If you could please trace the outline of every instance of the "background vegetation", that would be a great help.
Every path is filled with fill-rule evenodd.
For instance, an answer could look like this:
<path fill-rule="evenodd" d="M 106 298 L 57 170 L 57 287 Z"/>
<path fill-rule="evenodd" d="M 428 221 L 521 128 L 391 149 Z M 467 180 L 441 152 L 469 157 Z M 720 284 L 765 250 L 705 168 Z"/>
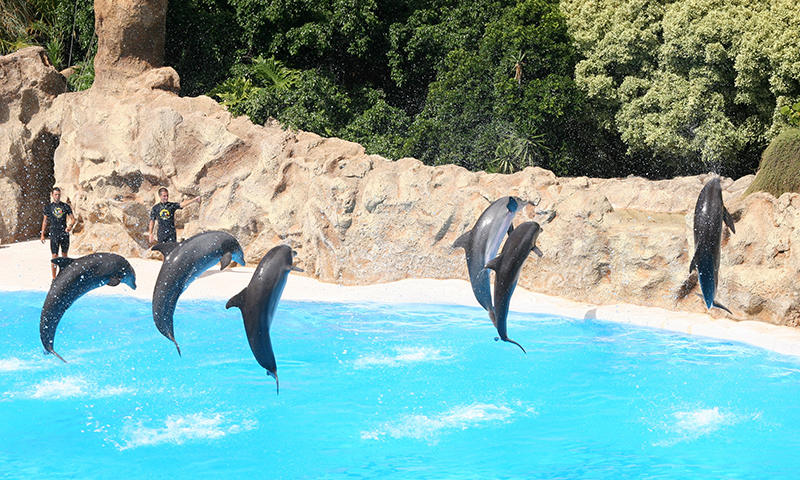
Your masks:
<path fill-rule="evenodd" d="M 787 128 L 772 141 L 763 154 L 757 176 L 748 188 L 746 194 L 758 191 L 765 191 L 777 198 L 787 192 L 800 192 L 800 128 Z"/>
<path fill-rule="evenodd" d="M 734 178 L 754 172 L 766 145 L 799 116 L 796 102 L 800 99 L 800 5 L 792 0 L 442 0 L 171 0 L 168 7 L 166 61 L 180 73 L 183 95 L 210 94 L 234 113 L 247 115 L 257 124 L 276 117 L 283 125 L 359 142 L 370 152 L 393 158 L 413 156 L 429 164 L 454 163 L 476 170 L 507 172 L 538 164 L 561 175 L 620 176 L 631 174 L 660 178 L 714 171 Z M 70 80 L 74 89 L 86 88 L 91 77 L 91 58 L 94 48 L 92 0 L 1 1 L 0 46 L 4 53 L 31 42 L 45 45 L 58 68 L 78 64 L 85 81 Z"/>

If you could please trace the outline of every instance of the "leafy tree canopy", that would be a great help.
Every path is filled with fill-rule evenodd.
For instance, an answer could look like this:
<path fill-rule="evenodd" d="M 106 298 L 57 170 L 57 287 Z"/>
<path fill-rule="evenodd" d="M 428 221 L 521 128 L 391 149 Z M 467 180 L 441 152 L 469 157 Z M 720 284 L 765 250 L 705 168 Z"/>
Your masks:
<path fill-rule="evenodd" d="M 654 176 L 697 173 L 712 170 L 734 176 L 753 172 L 765 144 L 786 126 L 786 117 L 780 114 L 781 107 L 794 103 L 800 96 L 800 37 L 797 33 L 800 4 L 790 0 L 767 0 L 759 3 L 746 0 L 563 0 L 561 4 L 579 50 L 585 57 L 576 67 L 575 80 L 586 93 L 604 128 L 620 135 L 630 154 L 640 155 L 649 164 Z"/>

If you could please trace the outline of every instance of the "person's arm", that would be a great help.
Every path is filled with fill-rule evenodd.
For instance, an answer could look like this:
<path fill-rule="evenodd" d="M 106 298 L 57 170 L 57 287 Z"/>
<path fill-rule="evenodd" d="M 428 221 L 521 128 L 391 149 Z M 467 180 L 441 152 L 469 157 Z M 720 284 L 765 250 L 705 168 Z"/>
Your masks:
<path fill-rule="evenodd" d="M 181 209 L 182 209 L 194 202 L 200 202 L 201 198 L 200 196 L 194 198 L 189 200 L 185 200 L 179 204 Z"/>
<path fill-rule="evenodd" d="M 149 241 L 150 243 L 154 243 L 154 239 L 153 232 L 155 222 L 152 218 L 149 223 L 149 227 L 148 231 L 149 233 Z"/>
<path fill-rule="evenodd" d="M 72 214 L 68 214 L 70 215 L 67 215 L 68 223 L 65 230 L 66 233 L 70 233 L 73 228 L 74 228 L 75 222 L 74 216 Z"/>
<path fill-rule="evenodd" d="M 43 244 L 45 241 L 45 230 L 47 226 L 47 223 L 48 219 L 47 215 L 44 215 L 40 233 L 40 239 Z"/>

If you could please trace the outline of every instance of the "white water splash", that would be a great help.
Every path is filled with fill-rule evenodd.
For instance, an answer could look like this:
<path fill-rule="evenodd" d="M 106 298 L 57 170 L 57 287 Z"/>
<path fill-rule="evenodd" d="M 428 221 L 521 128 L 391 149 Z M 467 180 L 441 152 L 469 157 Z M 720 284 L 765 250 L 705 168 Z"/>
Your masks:
<path fill-rule="evenodd" d="M 452 357 L 443 354 L 439 349 L 424 347 L 399 347 L 395 349 L 396 355 L 370 355 L 359 358 L 354 362 L 355 368 L 369 368 L 378 366 L 395 367 L 416 363 L 446 360 Z"/>
<path fill-rule="evenodd" d="M 378 440 L 384 437 L 401 438 L 409 438 L 436 443 L 440 434 L 449 430 L 460 430 L 492 424 L 508 422 L 515 412 L 507 407 L 488 404 L 481 404 L 477 404 L 459 406 L 432 417 L 424 415 L 406 415 L 396 421 L 384 423 L 374 430 L 361 432 L 361 438 Z"/>
<path fill-rule="evenodd" d="M 108 386 L 98 387 L 81 377 L 68 376 L 60 379 L 42 381 L 30 387 L 18 392 L 7 392 L 8 395 L 13 397 L 46 400 L 55 400 L 75 398 L 81 398 L 92 399 L 134 394 L 135 390 L 127 387 L 115 386 Z"/>
<path fill-rule="evenodd" d="M 30 391 L 25 396 L 36 399 L 58 399 L 79 397 L 87 395 L 88 383 L 80 377 L 66 377 L 59 380 L 46 380 L 34 385 Z"/>
<path fill-rule="evenodd" d="M 719 407 L 701 408 L 675 411 L 668 418 L 655 429 L 668 438 L 653 442 L 653 446 L 672 446 L 679 443 L 688 442 L 713 435 L 723 428 L 737 424 L 743 421 L 759 419 L 759 414 L 742 416 L 730 411 L 720 410 Z"/>
<path fill-rule="evenodd" d="M 124 444 L 117 447 L 122 450 L 145 446 L 151 446 L 168 443 L 177 444 L 182 444 L 187 441 L 192 441 L 223 438 L 228 435 L 250 430 L 256 427 L 257 422 L 253 420 L 245 420 L 238 422 L 228 419 L 227 414 L 217 413 L 213 414 L 197 413 L 195 414 L 169 416 L 164 422 L 164 426 L 154 427 L 145 426 L 141 421 L 127 424 L 123 429 Z"/>
<path fill-rule="evenodd" d="M 32 362 L 19 359 L 20 358 L 12 357 L 10 358 L 0 359 L 0 372 L 5 373 L 15 372 L 20 371 L 37 370 L 41 369 L 41 365 Z"/>

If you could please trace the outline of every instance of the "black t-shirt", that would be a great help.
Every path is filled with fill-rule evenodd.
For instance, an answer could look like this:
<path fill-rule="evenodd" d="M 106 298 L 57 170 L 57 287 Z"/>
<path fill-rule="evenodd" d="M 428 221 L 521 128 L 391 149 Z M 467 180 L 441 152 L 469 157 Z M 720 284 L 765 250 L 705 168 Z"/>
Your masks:
<path fill-rule="evenodd" d="M 150 219 L 158 221 L 158 232 L 157 237 L 159 240 L 173 237 L 176 233 L 174 219 L 174 215 L 177 210 L 181 208 L 180 204 L 175 202 L 168 202 L 166 203 L 159 203 L 153 206 L 150 215 Z"/>
<path fill-rule="evenodd" d="M 44 207 L 44 215 L 48 217 L 49 223 L 49 229 L 51 237 L 64 235 L 67 225 L 67 217 L 73 214 L 71 208 L 67 203 L 61 202 L 51 202 Z"/>

